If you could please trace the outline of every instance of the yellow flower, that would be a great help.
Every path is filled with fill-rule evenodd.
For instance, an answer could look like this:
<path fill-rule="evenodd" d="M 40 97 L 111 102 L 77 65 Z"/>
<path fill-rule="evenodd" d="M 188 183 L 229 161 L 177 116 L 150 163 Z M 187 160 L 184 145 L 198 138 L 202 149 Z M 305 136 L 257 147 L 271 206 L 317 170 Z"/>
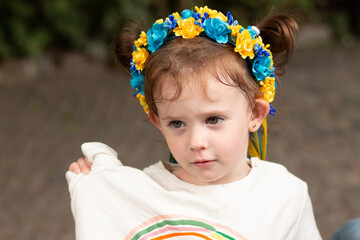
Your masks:
<path fill-rule="evenodd" d="M 200 7 L 200 8 L 197 6 L 195 6 L 195 9 L 198 14 L 199 12 L 202 18 L 205 12 L 209 14 L 209 10 L 212 10 L 210 9 L 206 6 L 204 7 Z"/>
<path fill-rule="evenodd" d="M 223 13 L 219 12 L 215 11 L 217 10 L 212 10 L 212 11 L 209 15 L 210 18 L 218 18 L 226 22 L 227 22 L 227 18 Z"/>
<path fill-rule="evenodd" d="M 242 27 L 241 25 L 235 25 L 237 26 L 229 25 L 228 26 L 228 27 L 231 31 L 232 32 L 232 36 L 237 36 Z"/>
<path fill-rule="evenodd" d="M 271 51 L 269 50 L 270 46 L 270 44 L 267 44 L 265 47 L 264 44 L 262 44 L 264 50 L 268 52 L 270 55 L 271 63 L 270 68 L 272 68 L 274 63 L 273 61 L 273 57 Z"/>
<path fill-rule="evenodd" d="M 133 61 L 136 65 L 135 64 L 136 69 L 142 71 L 144 69 L 146 60 L 148 58 L 149 54 L 149 52 L 144 48 L 137 48 L 137 51 L 135 51 L 132 53 Z"/>
<path fill-rule="evenodd" d="M 173 15 L 175 19 L 179 19 L 180 17 L 179 13 L 177 12 L 175 12 L 171 15 Z"/>
<path fill-rule="evenodd" d="M 275 90 L 275 78 L 267 77 L 266 78 L 264 81 L 260 81 L 260 90 L 263 94 L 263 96 L 264 100 L 270 103 L 274 100 Z"/>
<path fill-rule="evenodd" d="M 202 31 L 204 31 L 201 27 L 195 24 L 195 19 L 192 17 L 185 19 L 178 19 L 177 24 L 178 22 L 178 27 L 177 27 L 173 30 L 176 36 L 181 36 L 184 38 L 194 38 L 194 37 L 199 35 Z"/>
<path fill-rule="evenodd" d="M 243 33 L 238 33 L 236 43 L 235 52 L 239 52 L 243 59 L 244 58 L 248 57 L 251 59 L 253 59 L 255 55 L 253 48 L 254 48 L 254 44 L 256 43 L 256 40 L 251 38 L 251 36 L 248 30 L 246 29 L 241 32 Z"/>
<path fill-rule="evenodd" d="M 261 36 L 257 36 L 259 37 L 256 37 L 256 43 L 264 48 L 266 48 L 263 43 Z"/>
<path fill-rule="evenodd" d="M 146 33 L 143 31 L 142 31 L 139 38 L 136 40 L 134 44 L 135 44 L 136 48 L 139 48 L 141 46 L 146 46 L 147 44 L 147 38 L 148 40 Z"/>
<path fill-rule="evenodd" d="M 164 20 L 163 19 L 159 19 L 155 21 L 157 22 L 156 23 L 160 24 L 164 22 Z"/>
<path fill-rule="evenodd" d="M 273 61 L 273 57 L 271 51 L 267 49 L 266 49 L 270 54 L 271 63 L 270 68 L 272 68 L 274 63 Z"/>
<path fill-rule="evenodd" d="M 145 96 L 139 93 L 135 96 L 139 99 L 140 104 L 143 108 L 146 113 L 148 113 L 148 106 L 145 100 Z"/>
<path fill-rule="evenodd" d="M 195 5 L 195 10 L 196 10 L 198 14 L 199 12 L 202 18 L 205 12 L 208 13 L 209 17 L 212 18 L 218 18 L 226 22 L 227 22 L 227 17 L 222 13 L 215 10 L 213 10 L 207 7 L 208 6 L 200 7 L 200 8 L 196 6 Z"/>

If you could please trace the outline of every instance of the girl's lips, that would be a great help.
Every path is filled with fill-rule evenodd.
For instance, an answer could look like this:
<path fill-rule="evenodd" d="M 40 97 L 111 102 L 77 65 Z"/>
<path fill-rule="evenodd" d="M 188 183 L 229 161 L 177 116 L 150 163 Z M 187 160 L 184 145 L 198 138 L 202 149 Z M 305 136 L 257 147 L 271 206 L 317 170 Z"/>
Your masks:
<path fill-rule="evenodd" d="M 205 167 L 209 167 L 213 165 L 213 163 L 214 165 L 216 161 L 214 160 L 201 160 L 193 162 L 193 166 L 194 165 L 197 167 L 203 168 Z"/>

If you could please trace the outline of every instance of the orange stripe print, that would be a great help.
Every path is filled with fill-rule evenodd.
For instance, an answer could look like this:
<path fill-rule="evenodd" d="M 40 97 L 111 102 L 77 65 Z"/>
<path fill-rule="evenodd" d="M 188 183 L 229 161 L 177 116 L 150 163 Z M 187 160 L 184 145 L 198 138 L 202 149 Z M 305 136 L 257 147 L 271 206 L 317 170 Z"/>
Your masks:
<path fill-rule="evenodd" d="M 201 234 L 194 232 L 186 232 L 184 233 L 173 233 L 166 235 L 161 236 L 151 239 L 154 240 L 161 240 L 170 238 L 178 236 L 195 236 L 200 237 L 206 240 L 212 240 L 212 239 L 202 234 Z"/>

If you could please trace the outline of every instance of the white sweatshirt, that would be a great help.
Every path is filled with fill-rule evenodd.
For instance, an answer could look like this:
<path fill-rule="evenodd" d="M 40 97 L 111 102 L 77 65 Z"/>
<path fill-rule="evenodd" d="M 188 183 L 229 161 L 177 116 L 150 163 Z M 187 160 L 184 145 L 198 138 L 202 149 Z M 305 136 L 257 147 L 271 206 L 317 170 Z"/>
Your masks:
<path fill-rule="evenodd" d="M 306 183 L 291 174 L 281 165 L 253 158 L 249 162 L 252 168 L 249 174 L 241 180 L 226 184 L 199 186 L 183 182 L 165 168 L 163 163 L 159 162 L 147 168 L 142 171 L 134 168 L 123 166 L 117 158 L 117 153 L 109 147 L 101 143 L 84 143 L 82 147 L 83 153 L 93 163 L 91 171 L 88 175 L 78 174 L 68 171 L 66 177 L 68 181 L 71 198 L 71 208 L 74 216 L 76 228 L 76 239 L 81 240 L 104 239 L 144 240 L 151 239 L 156 240 L 167 239 L 192 240 L 204 239 L 219 240 L 239 239 L 262 240 L 266 239 L 275 240 L 285 239 L 314 240 L 321 239 L 315 221 Z"/>

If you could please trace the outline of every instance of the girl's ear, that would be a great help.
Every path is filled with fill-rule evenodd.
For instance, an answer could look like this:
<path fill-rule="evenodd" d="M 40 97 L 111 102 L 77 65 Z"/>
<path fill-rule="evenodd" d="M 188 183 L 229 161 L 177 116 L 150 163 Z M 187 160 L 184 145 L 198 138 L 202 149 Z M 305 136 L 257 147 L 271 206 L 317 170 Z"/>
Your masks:
<path fill-rule="evenodd" d="M 253 109 L 252 110 L 252 114 L 251 118 L 249 122 L 249 130 L 250 132 L 254 132 L 258 130 L 266 116 L 268 115 L 270 108 L 270 106 L 268 102 L 267 102 L 263 99 L 258 98 L 256 99 L 255 100 L 255 104 Z"/>
<path fill-rule="evenodd" d="M 148 112 L 148 117 L 151 123 L 156 127 L 162 132 L 162 129 L 160 123 L 159 118 L 157 114 L 151 111 Z"/>

